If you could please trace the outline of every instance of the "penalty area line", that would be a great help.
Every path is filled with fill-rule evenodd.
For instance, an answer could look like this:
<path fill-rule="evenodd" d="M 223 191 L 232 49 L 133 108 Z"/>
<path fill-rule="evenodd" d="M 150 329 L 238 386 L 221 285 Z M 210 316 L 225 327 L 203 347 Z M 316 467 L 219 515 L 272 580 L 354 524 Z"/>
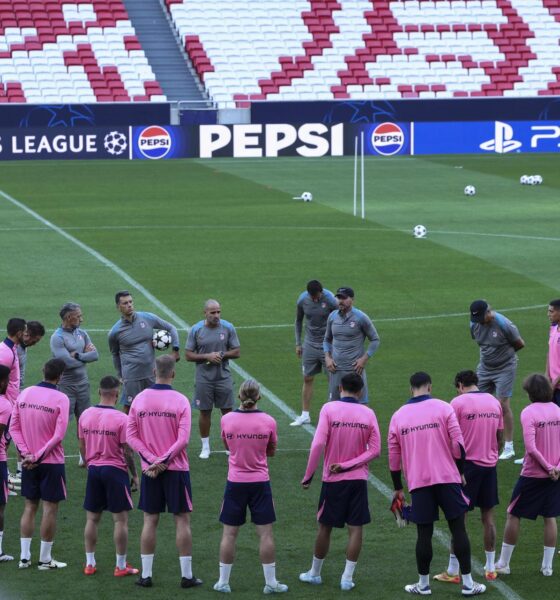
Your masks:
<path fill-rule="evenodd" d="M 97 251 L 48 220 L 35 211 L 0 189 L 0 196 L 64 238 L 84 251 L 120 277 L 141 294 L 163 313 L 178 324 L 185 330 L 190 330 L 190 325 L 170 308 L 153 295 L 149 290 L 120 267 Z M 262 395 L 280 411 L 293 421 L 299 415 L 268 388 L 260 383 Z M 521 596 L 502 582 L 498 580 L 491 583 L 501 595 L 510 600 L 522 600 Z M 369 483 L 382 495 L 387 499 L 392 498 L 392 492 L 388 486 L 371 473 L 368 478 Z M 232 361 L 231 368 L 244 380 L 252 378 L 247 371 Z M 436 539 L 448 548 L 448 538 L 442 531 L 434 528 Z M 483 573 L 483 567 L 478 561 L 472 560 L 473 568 L 478 573 Z M 315 427 L 308 425 L 302 425 L 303 429 L 313 436 L 315 432 Z"/>

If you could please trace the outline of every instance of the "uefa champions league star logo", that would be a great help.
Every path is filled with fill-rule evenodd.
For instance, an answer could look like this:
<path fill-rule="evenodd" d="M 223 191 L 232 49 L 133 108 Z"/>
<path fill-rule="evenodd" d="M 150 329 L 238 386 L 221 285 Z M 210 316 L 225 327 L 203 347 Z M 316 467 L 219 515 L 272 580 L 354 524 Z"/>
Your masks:
<path fill-rule="evenodd" d="M 480 149 L 487 151 L 493 151 L 497 153 L 507 153 L 520 149 L 523 143 L 513 139 L 514 133 L 512 126 L 504 122 L 496 121 L 495 126 L 494 139 L 488 140 L 479 145 Z"/>
<path fill-rule="evenodd" d="M 126 151 L 128 145 L 126 136 L 122 132 L 113 131 L 105 136 L 104 141 L 104 147 L 110 155 L 118 156 L 122 154 Z"/>

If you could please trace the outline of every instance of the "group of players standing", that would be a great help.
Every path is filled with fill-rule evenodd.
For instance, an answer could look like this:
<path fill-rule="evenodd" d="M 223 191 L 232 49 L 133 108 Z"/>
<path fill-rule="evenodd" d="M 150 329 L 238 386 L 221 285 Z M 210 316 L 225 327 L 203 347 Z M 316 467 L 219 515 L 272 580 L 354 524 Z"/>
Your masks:
<path fill-rule="evenodd" d="M 131 472 L 133 485 L 138 483 L 131 449 L 139 453 L 143 467 L 139 507 L 145 512 L 141 543 L 142 572 L 136 584 L 150 588 L 159 514 L 166 510 L 175 516 L 183 588 L 202 584 L 192 573 L 192 546 L 189 516 L 192 498 L 186 449 L 190 436 L 191 411 L 188 399 L 171 387 L 179 354 L 179 336 L 173 325 L 150 313 L 135 312 L 131 294 L 119 291 L 115 300 L 122 317 L 109 333 L 109 345 L 118 376 L 122 381 L 126 415 L 115 409 L 121 381 L 108 375 L 99 382 L 100 404 L 83 411 L 85 363 L 99 358 L 81 323 L 81 307 L 69 303 L 61 309 L 62 326 L 50 339 L 54 358 L 45 364 L 44 381 L 13 396 L 8 391 L 14 380 L 15 349 L 27 331 L 11 332 L 0 347 L 0 392 L 7 392 L 0 420 L 0 432 L 4 441 L 7 427 L 22 457 L 22 492 L 27 501 L 22 519 L 20 569 L 31 565 L 31 538 L 39 500 L 43 500 L 39 570 L 50 570 L 67 566 L 51 558 L 58 502 L 65 497 L 63 441 L 70 412 L 70 397 L 75 402 L 81 453 L 89 472 L 84 506 L 87 512 L 85 575 L 94 575 L 97 528 L 103 509 L 113 513 L 117 554 L 115 576 L 139 573 L 126 562 L 127 515 L 132 506 L 127 470 Z M 402 512 L 405 503 L 401 475 L 403 468 L 412 500 L 410 518 L 419 530 L 416 551 L 419 582 L 405 587 L 406 592 L 428 596 L 433 524 L 441 507 L 452 531 L 452 550 L 448 569 L 435 579 L 463 584 L 462 595 L 476 595 L 485 591 L 485 585 L 472 581 L 465 513 L 476 506 L 481 508 L 486 556 L 485 575 L 489 581 L 509 572 L 509 560 L 519 532 L 519 518 L 545 517 L 545 547 L 541 572 L 551 576 L 556 540 L 556 517 L 560 512 L 560 408 L 552 402 L 560 374 L 560 301 L 550 302 L 551 332 L 547 376 L 534 374 L 523 383 L 532 404 L 523 411 L 521 418 L 526 449 L 522 473 L 513 493 L 500 559 L 496 564 L 493 507 L 498 503 L 496 467 L 504 427 L 507 441 L 500 458 L 513 457 L 512 433 L 507 416 L 517 361 L 516 353 L 524 344 L 515 325 L 480 300 L 471 304 L 471 334 L 481 347 L 478 374 L 463 370 L 455 379 L 459 396 L 449 404 L 431 397 L 431 376 L 419 371 L 410 378 L 412 398 L 392 416 L 388 437 L 390 470 L 395 489 L 395 512 Z M 322 486 L 317 518 L 319 525 L 311 569 L 299 576 L 302 582 L 321 584 L 321 567 L 327 554 L 332 528 L 348 526 L 346 562 L 340 583 L 342 591 L 354 588 L 353 574 L 362 545 L 362 527 L 370 521 L 367 494 L 368 463 L 380 454 L 381 438 L 375 414 L 367 405 L 366 363 L 379 347 L 379 336 L 370 318 L 353 306 L 354 290 L 342 286 L 334 296 L 314 279 L 297 301 L 296 348 L 303 369 L 302 414 L 291 425 L 309 424 L 313 377 L 325 368 L 329 374 L 329 401 L 321 410 L 302 486 L 308 488 L 321 456 L 325 454 Z M 205 306 L 205 319 L 191 328 L 186 345 L 186 359 L 196 363 L 194 406 L 200 409 L 201 459 L 210 456 L 209 435 L 212 407 L 222 409 L 221 436 L 230 454 L 227 485 L 220 519 L 224 526 L 220 552 L 220 578 L 213 589 L 228 593 L 236 536 L 249 508 L 258 531 L 266 594 L 288 591 L 276 578 L 272 524 L 275 518 L 266 457 L 274 454 L 277 436 L 275 420 L 256 408 L 260 395 L 258 383 L 247 380 L 239 390 L 240 408 L 233 412 L 233 384 L 227 361 L 239 357 L 240 345 L 233 325 L 221 319 L 220 303 L 210 299 Z M 172 334 L 172 353 L 155 360 L 151 341 L 153 329 L 166 329 Z M 65 376 L 74 369 L 82 369 L 73 379 L 74 389 L 63 394 Z M 0 545 L 2 541 L 4 503 L 0 493 Z M 0 442 L 0 467 L 6 464 L 4 442 Z"/>

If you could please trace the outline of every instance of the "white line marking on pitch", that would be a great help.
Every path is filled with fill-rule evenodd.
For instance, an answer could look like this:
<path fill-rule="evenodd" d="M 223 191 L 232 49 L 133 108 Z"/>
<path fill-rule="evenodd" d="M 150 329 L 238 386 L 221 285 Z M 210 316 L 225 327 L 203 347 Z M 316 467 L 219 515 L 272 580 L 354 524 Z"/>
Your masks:
<path fill-rule="evenodd" d="M 101 254 L 43 217 L 38 213 L 0 189 L 0 195 L 50 229 L 59 234 L 110 269 L 143 295 L 147 299 L 162 312 L 186 330 L 190 329 L 189 325 L 171 309 L 154 296 L 151 292 L 117 265 Z M 271 403 L 292 420 L 299 415 L 265 386 L 260 383 L 262 395 L 268 399 Z M 491 583 L 507 600 L 523 600 L 519 595 L 505 584 L 499 580 Z M 392 498 L 392 493 L 389 487 L 379 479 L 370 473 L 368 480 L 372 486 L 388 499 Z M 230 367 L 245 380 L 252 378 L 248 372 L 233 361 Z M 436 529 L 436 538 L 448 548 L 449 542 L 447 536 L 441 531 Z M 474 570 L 478 573 L 483 573 L 483 566 L 473 558 L 472 562 Z M 308 425 L 301 426 L 312 436 L 315 432 L 315 427 Z"/>

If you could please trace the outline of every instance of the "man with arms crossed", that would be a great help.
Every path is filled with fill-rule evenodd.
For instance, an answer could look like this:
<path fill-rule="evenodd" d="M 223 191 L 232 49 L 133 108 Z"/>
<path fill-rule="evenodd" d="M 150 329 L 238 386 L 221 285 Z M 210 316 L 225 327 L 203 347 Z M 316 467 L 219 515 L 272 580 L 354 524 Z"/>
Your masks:
<path fill-rule="evenodd" d="M 221 308 L 218 301 L 209 298 L 204 305 L 205 319 L 195 324 L 190 330 L 186 344 L 185 356 L 187 361 L 196 363 L 195 378 L 195 393 L 194 404 L 199 410 L 199 425 L 202 447 L 199 458 L 208 459 L 210 455 L 210 443 L 209 439 L 212 410 L 214 406 L 221 410 L 222 415 L 226 414 L 232 410 L 234 404 L 233 391 L 233 380 L 229 366 L 229 360 L 239 358 L 240 354 L 240 344 L 234 326 L 221 318 Z"/>
<path fill-rule="evenodd" d="M 307 283 L 307 291 L 302 293 L 297 300 L 297 308 L 295 325 L 296 353 L 302 360 L 303 385 L 302 392 L 302 414 L 291 423 L 292 426 L 300 426 L 311 422 L 309 413 L 313 392 L 313 384 L 315 375 L 321 372 L 325 366 L 325 358 L 323 350 L 323 341 L 325 334 L 327 319 L 330 313 L 338 307 L 338 303 L 333 295 L 329 290 L 323 289 L 322 284 L 316 280 L 312 280 Z M 305 316 L 305 337 L 302 345 L 302 331 Z"/>
<path fill-rule="evenodd" d="M 546 374 L 550 381 L 553 389 L 553 401 L 560 407 L 560 299 L 550 300 L 548 308 L 548 317 L 550 322 L 549 341 L 549 349 L 547 359 Z"/>
<path fill-rule="evenodd" d="M 154 367 L 155 353 L 153 343 L 153 331 L 161 329 L 168 331 L 171 335 L 172 341 L 172 356 L 179 362 L 179 339 L 176 327 L 152 313 L 135 311 L 132 297 L 129 291 L 120 291 L 114 296 L 117 308 L 122 316 L 110 331 L 108 341 L 114 364 L 118 377 L 123 381 L 123 392 L 122 401 L 127 414 L 136 395 L 154 383 Z"/>
<path fill-rule="evenodd" d="M 490 581 L 496 580 L 495 561 L 496 529 L 494 507 L 499 503 L 496 466 L 503 435 L 503 418 L 501 406 L 498 400 L 491 395 L 480 391 L 477 386 L 478 380 L 476 373 L 467 369 L 458 373 L 455 378 L 455 387 L 460 394 L 451 401 L 451 405 L 454 410 L 464 439 L 466 456 L 464 471 L 466 482 L 464 493 L 470 501 L 469 510 L 479 507 L 484 531 L 484 545 L 486 557 L 485 570 L 485 578 Z M 459 564 L 452 547 L 447 571 L 433 578 L 443 582 L 460 583 Z"/>
<path fill-rule="evenodd" d="M 188 588 L 200 585 L 202 581 L 192 575 L 192 538 L 189 513 L 193 511 L 188 458 L 186 448 L 189 442 L 191 423 L 191 411 L 188 399 L 171 387 L 175 374 L 175 357 L 168 354 L 156 358 L 156 383 L 138 395 L 130 410 L 127 426 L 127 443 L 140 455 L 143 470 L 139 507 L 144 513 L 144 523 L 141 538 L 142 573 L 136 584 L 142 587 L 151 587 L 153 562 L 156 545 L 156 535 L 160 514 L 165 511 L 173 513 L 176 527 L 176 540 L 181 570 L 181 588 Z"/>
<path fill-rule="evenodd" d="M 367 362 L 376 352 L 380 342 L 378 334 L 370 318 L 363 312 L 353 307 L 354 291 L 351 287 L 340 287 L 335 295 L 340 309 L 329 314 L 323 345 L 326 366 L 329 373 L 329 400 L 335 400 L 339 398 L 339 389 L 342 377 L 346 374 L 353 373 L 360 375 L 364 383 L 363 391 L 360 402 L 364 404 L 368 404 L 368 396 L 367 379 L 365 369 Z M 366 338 L 371 342 L 364 353 L 364 342 Z"/>
<path fill-rule="evenodd" d="M 87 364 L 98 360 L 98 353 L 87 332 L 80 327 L 83 319 L 80 305 L 72 302 L 67 302 L 61 308 L 59 315 L 62 320 L 61 326 L 51 335 L 50 346 L 53 357 L 63 360 L 65 364 L 65 370 L 58 386 L 59 390 L 68 396 L 70 403 L 70 418 L 75 414 L 77 429 L 79 425 L 79 420 L 82 413 L 91 406 L 90 397 L 90 386 L 87 371 Z M 79 465 L 84 466 L 82 453 L 80 453 Z"/>
<path fill-rule="evenodd" d="M 499 459 L 503 460 L 513 458 L 515 454 L 513 443 L 513 416 L 510 404 L 517 367 L 518 360 L 516 352 L 523 348 L 525 344 L 519 333 L 518 328 L 508 319 L 492 309 L 485 300 L 476 300 L 470 304 L 470 315 L 471 319 L 470 328 L 472 337 L 480 347 L 480 360 L 477 367 L 478 385 L 481 391 L 495 395 L 501 403 L 503 412 L 505 445 Z"/>
<path fill-rule="evenodd" d="M 370 522 L 367 491 L 368 463 L 379 456 L 381 447 L 380 433 L 376 417 L 373 411 L 360 403 L 364 385 L 362 378 L 356 373 L 348 373 L 341 378 L 339 400 L 326 404 L 322 407 L 316 432 L 312 443 L 306 471 L 302 483 L 304 489 L 308 488 L 324 451 L 323 480 L 317 516 L 318 528 L 311 569 L 299 575 L 301 581 L 316 585 L 321 584 L 321 569 L 329 549 L 332 527 L 343 528 L 347 524 L 349 537 L 346 552 L 346 564 L 340 583 L 341 590 L 348 591 L 355 587 L 353 576 L 362 545 L 362 530 L 364 525 Z"/>
<path fill-rule="evenodd" d="M 438 507 L 442 508 L 451 533 L 453 547 L 459 563 L 463 581 L 462 596 L 472 596 L 480 594 L 486 590 L 486 586 L 473 581 L 471 573 L 471 560 L 470 543 L 465 527 L 465 514 L 468 509 L 468 501 L 461 488 L 463 464 L 465 455 L 463 438 L 453 408 L 447 403 L 431 397 L 431 378 L 426 372 L 416 372 L 410 379 L 412 397 L 392 417 L 388 433 L 389 465 L 394 487 L 394 498 L 404 499 L 401 471 L 401 465 L 404 470 L 412 500 L 412 520 L 417 526 L 416 558 L 419 577 L 419 581 L 404 588 L 409 594 L 430 595 L 429 570 L 432 557 L 432 539 L 435 521 L 439 519 Z"/>
<path fill-rule="evenodd" d="M 108 375 L 101 379 L 98 390 L 100 399 L 99 405 L 90 407 L 83 412 L 78 425 L 78 434 L 80 451 L 88 470 L 84 508 L 87 512 L 87 519 L 84 533 L 86 556 L 84 574 L 90 576 L 96 573 L 95 551 L 98 537 L 98 528 L 104 509 L 112 513 L 114 525 L 114 538 L 116 549 L 116 565 L 114 571 L 116 577 L 138 574 L 139 570 L 127 564 L 128 526 L 128 511 L 133 508 L 128 478 L 127 468 L 138 488 L 138 479 L 132 451 L 126 443 L 127 416 L 116 408 L 119 395 L 120 383 L 114 376 Z"/>
<path fill-rule="evenodd" d="M 8 498 L 8 477 L 6 447 L 9 435 L 8 431 L 12 410 L 12 405 L 5 395 L 9 380 L 10 369 L 4 365 L 0 365 L 0 562 L 12 561 L 14 557 L 3 552 L 4 513 Z"/>
<path fill-rule="evenodd" d="M 69 401 L 66 395 L 57 390 L 57 385 L 63 373 L 65 366 L 61 359 L 51 359 L 45 363 L 43 370 L 44 380 L 38 384 L 27 388 L 21 393 L 13 409 L 10 427 L 10 433 L 23 459 L 22 495 L 26 498 L 24 511 L 21 520 L 21 551 L 19 569 L 31 567 L 31 545 L 36 515 L 41 499 L 44 503 L 40 529 L 41 541 L 38 569 L 47 571 L 67 567 L 66 563 L 57 561 L 52 558 L 51 552 L 54 539 L 59 502 L 66 499 L 64 452 L 62 444 L 67 429 L 69 414 Z"/>

